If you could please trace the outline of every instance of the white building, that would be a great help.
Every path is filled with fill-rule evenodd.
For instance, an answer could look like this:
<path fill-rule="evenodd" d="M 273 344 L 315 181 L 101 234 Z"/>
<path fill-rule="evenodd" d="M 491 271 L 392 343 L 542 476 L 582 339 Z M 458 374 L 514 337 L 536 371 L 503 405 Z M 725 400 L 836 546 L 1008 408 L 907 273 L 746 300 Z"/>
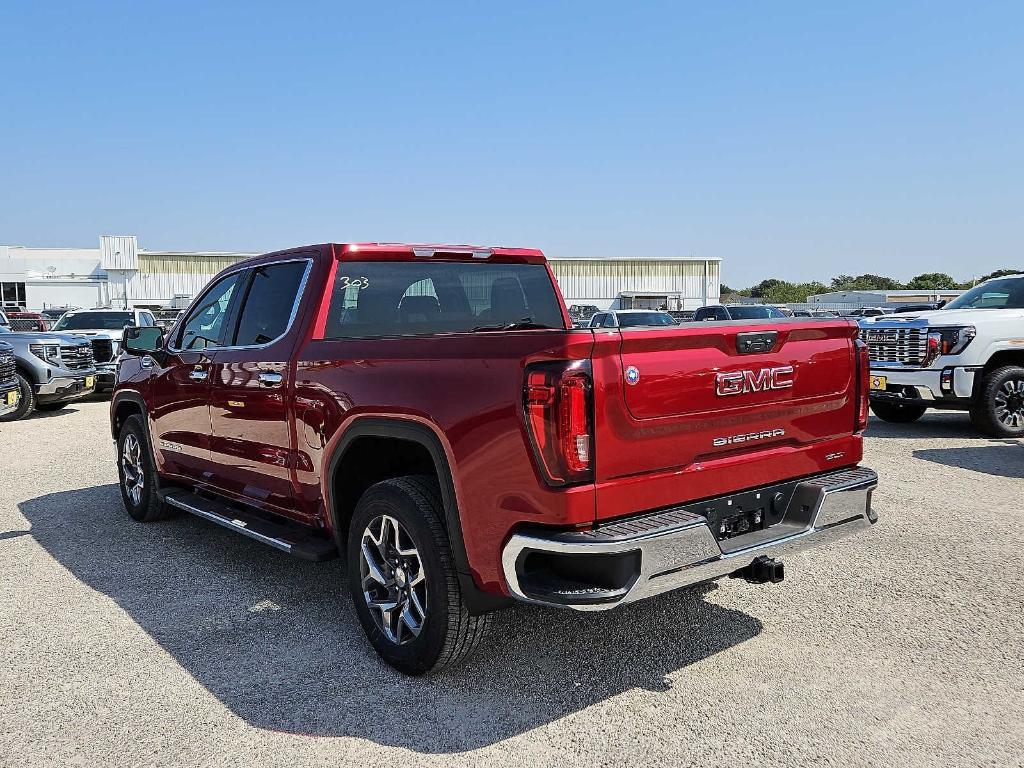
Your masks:
<path fill-rule="evenodd" d="M 965 292 L 961 290 L 881 290 L 873 291 L 855 290 L 853 291 L 835 291 L 809 296 L 807 302 L 812 305 L 826 305 L 853 309 L 863 307 L 897 307 L 902 304 L 935 303 L 942 301 L 950 301 Z"/>
<path fill-rule="evenodd" d="M 3 305 L 38 310 L 50 307 L 142 306 L 161 307 L 193 297 L 219 270 L 253 254 L 237 252 L 199 252 L 140 250 L 136 236 L 101 236 L 99 248 L 35 248 L 20 246 L 0 246 L 0 289 Z M 721 262 L 719 258 L 673 257 L 561 258 L 554 255 L 549 261 L 568 305 L 596 305 L 599 309 L 624 308 L 667 308 L 673 310 L 690 310 L 719 301 Z"/>

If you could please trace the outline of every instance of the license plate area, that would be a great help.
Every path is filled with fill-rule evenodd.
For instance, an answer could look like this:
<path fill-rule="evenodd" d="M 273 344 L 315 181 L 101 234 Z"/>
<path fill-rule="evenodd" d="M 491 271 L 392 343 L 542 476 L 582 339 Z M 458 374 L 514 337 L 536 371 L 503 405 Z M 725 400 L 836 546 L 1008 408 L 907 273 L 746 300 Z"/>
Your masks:
<path fill-rule="evenodd" d="M 686 506 L 687 510 L 704 516 L 716 539 L 721 541 L 768 528 L 782 521 L 796 487 L 798 480 L 788 482 L 718 498 Z"/>

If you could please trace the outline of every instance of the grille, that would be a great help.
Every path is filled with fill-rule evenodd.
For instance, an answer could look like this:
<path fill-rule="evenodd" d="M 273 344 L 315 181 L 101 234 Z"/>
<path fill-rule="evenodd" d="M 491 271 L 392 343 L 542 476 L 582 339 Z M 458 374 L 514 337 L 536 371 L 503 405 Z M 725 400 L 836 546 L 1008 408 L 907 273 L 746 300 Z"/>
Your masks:
<path fill-rule="evenodd" d="M 110 361 L 113 357 L 113 343 L 111 339 L 107 338 L 93 338 L 91 341 L 94 358 L 96 363 L 105 363 Z"/>
<path fill-rule="evenodd" d="M 72 370 L 81 370 L 93 368 L 94 362 L 93 354 L 91 345 L 87 344 L 73 346 L 67 345 L 61 347 L 61 358 L 63 366 L 67 369 Z"/>
<path fill-rule="evenodd" d="M 888 363 L 908 365 L 921 365 L 927 356 L 927 329 L 917 328 L 884 328 L 880 329 L 863 329 L 860 336 L 868 346 L 869 359 L 873 363 Z"/>
<path fill-rule="evenodd" d="M 0 382 L 6 382 L 14 377 L 16 369 L 16 365 L 14 356 L 10 354 L 0 354 Z"/>

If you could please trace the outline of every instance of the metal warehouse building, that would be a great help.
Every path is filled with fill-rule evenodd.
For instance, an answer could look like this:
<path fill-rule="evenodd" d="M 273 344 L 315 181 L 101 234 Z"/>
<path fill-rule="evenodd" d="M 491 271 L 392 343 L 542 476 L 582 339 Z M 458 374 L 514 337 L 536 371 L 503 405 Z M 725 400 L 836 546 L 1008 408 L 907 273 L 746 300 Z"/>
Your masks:
<path fill-rule="evenodd" d="M 888 307 L 897 307 L 901 304 L 934 303 L 941 301 L 950 301 L 962 294 L 963 290 L 902 290 L 884 290 L 870 291 L 864 290 L 836 291 L 808 296 L 807 303 L 814 305 L 826 305 L 830 308 L 839 307 L 852 309 L 856 308 L 881 306 Z"/>
<path fill-rule="evenodd" d="M 182 303 L 197 294 L 214 274 L 239 260 L 254 254 L 237 252 L 188 252 L 139 249 L 136 236 L 101 236 L 99 248 L 32 248 L 20 246 L 0 246 L 0 290 L 4 306 L 23 306 L 33 311 L 56 306 L 92 307 L 136 305 L 158 307 Z M 666 308 L 672 310 L 691 310 L 719 300 L 720 258 L 674 257 L 562 258 L 552 255 L 550 264 L 568 304 L 596 306 L 600 309 L 623 308 Z"/>

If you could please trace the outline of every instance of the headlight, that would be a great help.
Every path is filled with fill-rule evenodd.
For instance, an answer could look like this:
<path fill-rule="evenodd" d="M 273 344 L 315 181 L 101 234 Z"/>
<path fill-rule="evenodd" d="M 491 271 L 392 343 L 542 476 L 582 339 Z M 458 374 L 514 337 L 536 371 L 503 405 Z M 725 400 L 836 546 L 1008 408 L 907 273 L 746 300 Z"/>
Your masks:
<path fill-rule="evenodd" d="M 43 344 L 31 344 L 29 347 L 32 354 L 45 362 L 49 363 L 56 366 L 60 366 L 60 349 L 59 345 Z"/>
<path fill-rule="evenodd" d="M 956 355 L 962 352 L 976 336 L 976 329 L 972 325 L 962 327 L 953 327 L 934 329 L 928 333 L 929 349 L 934 350 L 940 355 Z"/>

